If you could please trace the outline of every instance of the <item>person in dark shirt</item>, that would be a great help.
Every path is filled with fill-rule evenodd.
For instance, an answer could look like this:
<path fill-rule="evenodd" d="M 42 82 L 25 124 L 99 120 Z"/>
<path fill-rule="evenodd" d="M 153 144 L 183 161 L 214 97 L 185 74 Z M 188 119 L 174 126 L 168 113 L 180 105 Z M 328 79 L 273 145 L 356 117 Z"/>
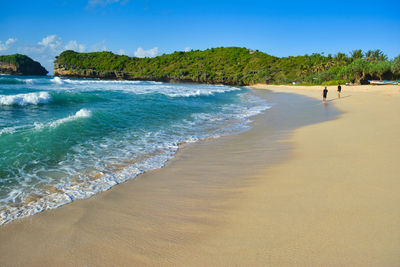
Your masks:
<path fill-rule="evenodd" d="M 341 90 L 341 86 L 339 83 L 338 87 L 337 92 L 338 90 L 338 99 L 340 99 Z"/>
<path fill-rule="evenodd" d="M 326 103 L 326 99 L 328 91 L 326 86 L 325 89 L 324 89 L 322 94 L 323 96 L 323 103 Z"/>

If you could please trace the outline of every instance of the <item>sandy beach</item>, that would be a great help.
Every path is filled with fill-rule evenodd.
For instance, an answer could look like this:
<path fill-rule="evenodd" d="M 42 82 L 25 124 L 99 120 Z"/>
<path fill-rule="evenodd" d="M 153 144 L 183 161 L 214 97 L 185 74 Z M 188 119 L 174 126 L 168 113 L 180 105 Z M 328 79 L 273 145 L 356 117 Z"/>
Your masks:
<path fill-rule="evenodd" d="M 321 99 L 322 87 L 276 86 L 256 85 L 253 93 L 275 103 L 271 109 L 255 118 L 250 131 L 184 147 L 164 168 L 148 172 L 134 179 L 88 199 L 76 201 L 62 207 L 18 220 L 0 227 L 0 266 L 400 266 L 400 167 L 398 158 L 400 145 L 400 86 L 343 86 L 342 99 L 337 99 L 336 87 L 329 87 L 327 104 L 323 105 Z"/>

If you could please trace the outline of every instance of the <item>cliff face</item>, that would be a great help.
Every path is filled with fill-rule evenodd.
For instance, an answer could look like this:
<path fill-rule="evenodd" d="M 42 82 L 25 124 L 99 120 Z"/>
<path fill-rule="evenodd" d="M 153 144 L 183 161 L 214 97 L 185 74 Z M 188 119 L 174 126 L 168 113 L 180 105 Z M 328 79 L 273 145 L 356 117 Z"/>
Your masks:
<path fill-rule="evenodd" d="M 172 82 L 179 83 L 179 82 L 202 83 L 217 84 L 240 85 L 245 85 L 240 82 L 233 83 L 228 81 L 223 77 L 218 77 L 210 80 L 207 74 L 201 75 L 197 77 L 187 77 L 176 75 L 164 74 L 166 75 L 139 75 L 135 73 L 124 71 L 101 71 L 90 69 L 81 69 L 76 67 L 70 68 L 60 64 L 55 63 L 53 73 L 54 76 L 73 78 L 96 78 L 108 80 L 132 80 L 149 81 Z"/>
<path fill-rule="evenodd" d="M 12 74 L 17 72 L 17 68 L 14 64 L 7 62 L 0 62 L 0 73 L 7 74 Z"/>
<path fill-rule="evenodd" d="M 55 63 L 54 66 L 53 75 L 56 76 L 64 77 L 79 78 L 94 78 L 107 79 L 130 80 L 138 80 L 139 78 L 129 73 L 120 71 L 97 71 L 92 69 L 66 68 L 65 66 Z"/>
<path fill-rule="evenodd" d="M 25 55 L 15 54 L 13 55 L 0 56 L 0 73 L 4 74 L 17 75 L 35 75 L 44 76 L 49 72 L 38 62 L 33 60 Z"/>

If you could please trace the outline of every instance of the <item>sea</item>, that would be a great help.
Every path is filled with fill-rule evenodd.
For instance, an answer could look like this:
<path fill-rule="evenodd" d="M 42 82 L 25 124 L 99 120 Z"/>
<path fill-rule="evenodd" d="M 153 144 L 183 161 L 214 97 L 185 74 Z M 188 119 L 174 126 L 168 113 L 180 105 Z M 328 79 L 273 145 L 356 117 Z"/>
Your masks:
<path fill-rule="evenodd" d="M 87 198 L 153 169 L 162 168 L 167 161 L 172 158 L 181 146 L 207 139 L 243 132 L 251 128 L 251 117 L 265 111 L 272 106 L 264 99 L 253 95 L 249 89 L 240 87 L 143 81 L 113 81 L 90 79 L 71 79 L 48 76 L 44 77 L 0 75 L 0 225 L 14 220 L 69 203 L 77 199 Z"/>

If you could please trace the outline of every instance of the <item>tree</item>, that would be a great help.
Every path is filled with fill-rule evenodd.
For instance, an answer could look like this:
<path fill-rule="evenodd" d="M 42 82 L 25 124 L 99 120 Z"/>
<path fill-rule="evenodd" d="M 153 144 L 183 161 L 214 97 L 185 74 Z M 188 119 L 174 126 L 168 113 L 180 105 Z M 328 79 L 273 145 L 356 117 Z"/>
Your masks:
<path fill-rule="evenodd" d="M 365 78 L 368 72 L 369 63 L 367 60 L 363 59 L 359 59 L 354 61 L 350 64 L 343 68 L 340 72 L 340 74 L 344 79 L 349 80 L 354 80 L 354 82 L 359 84 L 365 81 Z"/>
<path fill-rule="evenodd" d="M 352 61 L 363 58 L 364 55 L 363 54 L 362 50 L 360 49 L 356 50 L 354 50 L 350 52 L 350 56 L 352 60 Z"/>
<path fill-rule="evenodd" d="M 334 58 L 334 61 L 335 59 L 337 65 L 342 65 L 346 64 L 348 59 L 346 55 L 347 54 L 341 53 L 340 52 L 336 54 Z"/>
<path fill-rule="evenodd" d="M 77 53 L 73 51 L 65 51 L 58 56 L 54 65 L 67 70 L 71 69 L 71 77 L 87 77 L 89 73 L 93 77 L 137 79 L 166 81 L 179 79 L 187 81 L 210 83 L 220 83 L 232 85 L 240 85 L 259 82 L 280 83 L 286 83 L 294 81 L 316 83 L 341 79 L 354 81 L 358 83 L 366 81 L 369 76 L 380 77 L 400 76 L 400 56 L 393 61 L 388 61 L 381 50 L 371 50 L 367 52 L 368 60 L 364 58 L 361 50 L 355 50 L 351 52 L 351 59 L 343 53 L 337 53 L 334 57 L 316 53 L 304 56 L 276 57 L 261 52 L 249 53 L 248 48 L 232 47 L 220 47 L 202 51 L 198 50 L 186 52 L 177 52 L 170 54 L 166 54 L 152 58 L 138 58 L 116 55 L 110 52 Z M 390 62 L 390 73 L 387 71 L 389 64 L 381 64 L 369 66 L 377 62 Z"/>
<path fill-rule="evenodd" d="M 375 77 L 379 78 L 379 80 L 383 80 L 383 76 L 387 73 L 389 73 L 391 70 L 392 63 L 389 61 L 375 61 L 369 65 L 368 72 L 369 76 L 370 74 L 372 78 L 376 78 Z"/>
<path fill-rule="evenodd" d="M 400 55 L 398 56 L 394 59 L 392 63 L 391 70 L 392 74 L 396 77 L 397 76 L 399 78 L 398 76 L 400 76 Z"/>
<path fill-rule="evenodd" d="M 369 61 L 382 61 L 387 60 L 387 56 L 379 49 L 375 50 L 368 50 L 365 54 L 365 58 Z"/>

